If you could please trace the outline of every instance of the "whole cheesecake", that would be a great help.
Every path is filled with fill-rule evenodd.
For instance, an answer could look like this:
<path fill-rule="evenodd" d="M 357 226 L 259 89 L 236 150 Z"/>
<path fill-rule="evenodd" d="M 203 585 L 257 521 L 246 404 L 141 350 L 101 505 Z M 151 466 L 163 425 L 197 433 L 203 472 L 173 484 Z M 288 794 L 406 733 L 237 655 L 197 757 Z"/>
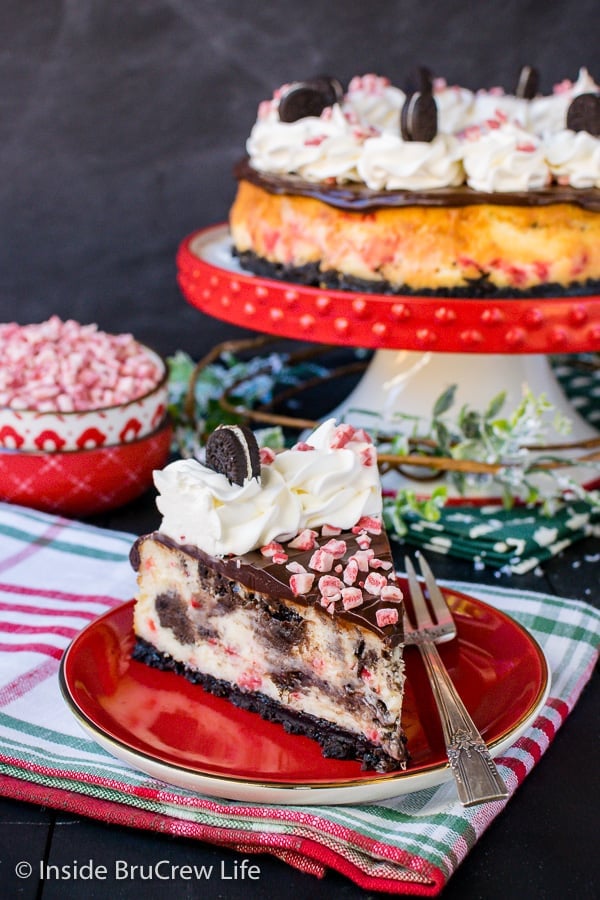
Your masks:
<path fill-rule="evenodd" d="M 454 296 L 546 296 L 589 294 L 600 288 L 600 89 L 584 68 L 575 82 L 562 82 L 549 97 L 536 94 L 533 70 L 520 79 L 519 93 L 507 94 L 497 89 L 475 93 L 421 73 L 420 89 L 407 93 L 377 75 L 353 78 L 345 91 L 335 79 L 322 78 L 282 86 L 261 107 L 247 144 L 247 156 L 236 168 L 238 191 L 229 216 L 233 248 L 245 268 L 260 274 L 320 287 L 391 293 Z"/>

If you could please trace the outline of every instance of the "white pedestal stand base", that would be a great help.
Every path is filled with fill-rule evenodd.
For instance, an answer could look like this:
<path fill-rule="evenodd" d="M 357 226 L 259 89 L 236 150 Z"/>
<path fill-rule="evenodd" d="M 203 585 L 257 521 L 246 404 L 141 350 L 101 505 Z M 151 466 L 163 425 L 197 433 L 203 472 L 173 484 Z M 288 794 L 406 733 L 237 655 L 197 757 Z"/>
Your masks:
<path fill-rule="evenodd" d="M 501 391 L 506 391 L 506 400 L 502 411 L 509 415 L 522 400 L 524 388 L 528 387 L 536 397 L 543 394 L 554 409 L 548 420 L 547 443 L 560 443 L 583 440 L 597 436 L 597 431 L 580 417 L 560 387 L 546 355 L 511 355 L 440 353 L 387 350 L 379 350 L 375 354 L 366 372 L 357 386 L 333 414 L 339 419 L 356 425 L 385 430 L 398 423 L 398 415 L 416 417 L 427 428 L 435 402 L 445 389 L 456 383 L 455 403 L 449 414 L 457 413 L 464 404 L 482 413 L 491 400 Z M 598 479 L 598 471 L 588 467 L 578 467 L 563 471 L 580 485 Z M 567 436 L 557 433 L 552 426 L 553 412 L 559 412 L 571 422 L 571 431 Z M 432 483 L 421 484 L 394 476 L 399 481 L 427 494 Z M 487 488 L 475 489 L 476 494 L 487 494 Z M 411 429 L 409 424 L 403 430 Z"/>

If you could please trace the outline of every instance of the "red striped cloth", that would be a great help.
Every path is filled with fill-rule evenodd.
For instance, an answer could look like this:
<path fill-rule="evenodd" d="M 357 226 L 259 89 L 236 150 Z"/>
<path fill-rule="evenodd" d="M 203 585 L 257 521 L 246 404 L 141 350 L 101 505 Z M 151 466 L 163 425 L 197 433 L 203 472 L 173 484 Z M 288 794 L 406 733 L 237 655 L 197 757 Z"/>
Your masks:
<path fill-rule="evenodd" d="M 109 755 L 81 730 L 62 699 L 57 678 L 63 652 L 75 635 L 104 611 L 115 608 L 134 594 L 135 580 L 127 557 L 134 536 L 100 529 L 0 503 L 0 790 L 4 795 L 119 824 L 205 840 L 246 853 L 268 851 L 305 872 L 319 876 L 332 867 L 368 890 L 436 895 L 505 804 L 498 802 L 465 809 L 458 803 L 452 782 L 372 804 L 348 806 L 266 805 L 220 800 L 164 784 Z M 552 673 L 552 687 L 546 704 L 530 727 L 497 761 L 512 794 L 542 756 L 576 702 L 597 661 L 600 613 L 586 604 L 543 595 L 464 584 L 453 586 L 505 611 L 529 629 L 543 647 Z"/>

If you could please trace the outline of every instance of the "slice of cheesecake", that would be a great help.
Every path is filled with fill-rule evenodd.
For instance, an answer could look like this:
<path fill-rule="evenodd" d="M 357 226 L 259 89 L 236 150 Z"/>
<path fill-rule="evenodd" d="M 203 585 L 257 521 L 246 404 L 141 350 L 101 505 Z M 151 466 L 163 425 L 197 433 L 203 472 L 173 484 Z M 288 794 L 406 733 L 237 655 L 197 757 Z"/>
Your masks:
<path fill-rule="evenodd" d="M 406 766 L 407 755 L 400 723 L 404 681 L 402 614 L 402 593 L 397 585 L 389 543 L 381 523 L 379 482 L 372 445 L 365 434 L 329 421 L 298 447 L 277 455 L 265 455 L 258 471 L 254 447 L 251 454 L 235 446 L 254 440 L 241 430 L 218 438 L 230 444 L 230 461 L 222 465 L 206 451 L 212 467 L 188 460 L 172 464 L 156 477 L 163 520 L 160 530 L 137 539 L 130 558 L 139 576 L 134 621 L 136 640 L 135 657 L 151 665 L 175 671 L 239 705 L 318 741 L 325 756 L 362 760 L 363 767 L 385 772 Z M 276 495 L 282 506 L 280 529 L 270 503 Z"/>

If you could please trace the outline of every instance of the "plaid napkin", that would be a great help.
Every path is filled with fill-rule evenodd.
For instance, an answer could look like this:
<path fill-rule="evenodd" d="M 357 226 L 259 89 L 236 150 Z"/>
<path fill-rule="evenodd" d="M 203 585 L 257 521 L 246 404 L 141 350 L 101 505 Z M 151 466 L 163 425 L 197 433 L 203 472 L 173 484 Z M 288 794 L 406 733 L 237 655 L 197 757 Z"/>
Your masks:
<path fill-rule="evenodd" d="M 552 515 L 545 515 L 533 508 L 517 507 L 510 510 L 497 505 L 473 506 L 447 506 L 441 509 L 437 522 L 409 515 L 404 521 L 407 531 L 402 540 L 412 545 L 461 558 L 473 560 L 483 566 L 489 566 L 517 574 L 528 572 L 582 538 L 594 535 L 600 537 L 600 508 L 580 502 L 561 505 Z"/>
<path fill-rule="evenodd" d="M 158 782 L 108 755 L 81 731 L 60 696 L 57 677 L 61 654 L 76 633 L 99 614 L 133 596 L 134 578 L 127 559 L 133 536 L 97 528 L 0 503 L 0 793 L 106 821 L 205 840 L 243 852 L 270 852 L 305 872 L 322 875 L 330 866 L 368 890 L 436 895 L 505 803 L 497 802 L 465 809 L 458 803 L 452 782 L 376 804 L 349 806 L 274 806 L 213 799 Z M 569 713 L 590 676 L 598 651 L 600 613 L 584 603 L 529 593 L 462 584 L 453 585 L 511 614 L 528 628 L 544 648 L 553 674 L 550 697 L 536 722 L 497 762 L 512 794 L 538 761 Z"/>

